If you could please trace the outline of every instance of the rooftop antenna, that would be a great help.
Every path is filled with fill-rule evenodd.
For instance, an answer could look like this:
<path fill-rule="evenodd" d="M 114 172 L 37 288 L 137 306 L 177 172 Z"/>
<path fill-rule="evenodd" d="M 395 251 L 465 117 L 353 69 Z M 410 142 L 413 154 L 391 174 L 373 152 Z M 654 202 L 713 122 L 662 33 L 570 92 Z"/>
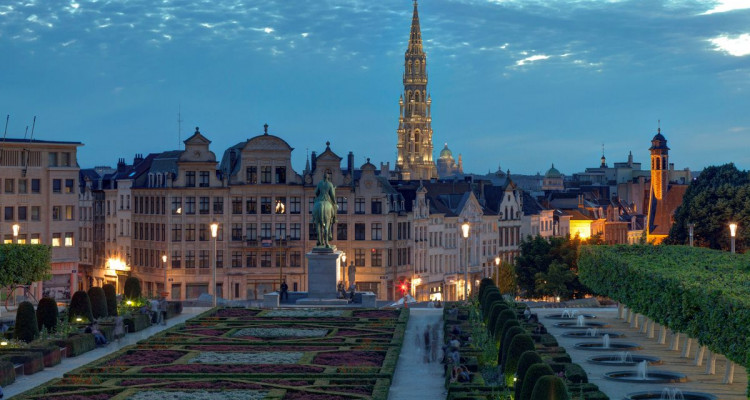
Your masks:
<path fill-rule="evenodd" d="M 178 107 L 178 121 L 177 119 L 178 125 L 178 150 L 180 149 L 181 143 L 181 122 L 183 121 L 181 118 L 181 104 L 179 104 Z"/>
<path fill-rule="evenodd" d="M 6 121 L 4 134 L 3 137 L 2 142 L 4 145 L 5 139 L 6 141 L 8 123 L 9 121 L 9 113 L 6 117 Z M 2 148 L 0 148 L 0 163 L 2 162 L 2 158 L 3 154 Z"/>
<path fill-rule="evenodd" d="M 24 136 L 24 141 L 27 137 L 28 133 L 28 126 L 26 126 Z"/>
<path fill-rule="evenodd" d="M 34 116 L 32 126 L 32 130 L 31 135 L 29 139 L 29 141 L 33 141 L 33 137 L 35 128 L 36 116 Z"/>

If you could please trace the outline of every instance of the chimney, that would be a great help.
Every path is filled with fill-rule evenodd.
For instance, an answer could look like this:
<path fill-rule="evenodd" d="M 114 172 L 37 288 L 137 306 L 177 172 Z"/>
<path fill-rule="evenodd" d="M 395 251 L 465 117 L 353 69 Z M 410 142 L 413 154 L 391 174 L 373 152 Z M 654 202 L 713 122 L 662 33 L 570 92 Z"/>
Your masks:
<path fill-rule="evenodd" d="M 347 159 L 347 169 L 350 174 L 353 172 L 354 161 L 354 157 L 353 152 L 350 151 L 348 154 Z"/>
<path fill-rule="evenodd" d="M 140 154 L 135 154 L 134 161 L 133 160 L 133 165 L 135 165 L 143 161 L 144 159 L 142 153 Z"/>
<path fill-rule="evenodd" d="M 118 161 L 117 166 L 117 170 L 118 172 L 122 172 L 125 170 L 126 166 L 124 158 L 119 158 Z"/>
<path fill-rule="evenodd" d="M 584 196 L 583 194 L 579 194 L 578 197 L 578 207 L 580 208 L 584 208 Z"/>
<path fill-rule="evenodd" d="M 315 171 L 316 169 L 317 159 L 317 155 L 315 151 L 312 151 L 311 156 L 311 171 Z"/>

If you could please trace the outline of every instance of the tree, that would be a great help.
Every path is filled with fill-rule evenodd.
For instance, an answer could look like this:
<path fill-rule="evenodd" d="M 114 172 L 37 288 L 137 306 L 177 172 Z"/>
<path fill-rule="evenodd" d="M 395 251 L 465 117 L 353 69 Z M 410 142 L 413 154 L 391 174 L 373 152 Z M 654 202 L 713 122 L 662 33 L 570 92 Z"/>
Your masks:
<path fill-rule="evenodd" d="M 29 301 L 24 301 L 19 304 L 16 314 L 16 320 L 14 330 L 14 337 L 27 343 L 33 341 L 39 334 L 39 330 L 34 306 Z"/>
<path fill-rule="evenodd" d="M 535 277 L 536 283 L 536 290 L 540 293 L 545 295 L 557 297 L 558 296 L 563 299 L 567 299 L 571 295 L 567 285 L 574 280 L 575 276 L 568 266 L 560 263 L 560 262 L 556 260 L 551 263 L 547 272 L 546 273 L 542 272 L 537 273 Z"/>
<path fill-rule="evenodd" d="M 7 287 L 13 285 L 20 285 L 38 281 L 43 281 L 49 279 L 51 268 L 50 264 L 51 260 L 51 247 L 46 245 L 16 244 L 5 244 L 0 246 L 0 286 Z"/>
<path fill-rule="evenodd" d="M 59 321 L 59 316 L 57 303 L 53 298 L 45 297 L 39 301 L 36 312 L 38 326 L 39 330 L 46 328 L 48 332 L 55 332 Z"/>
<path fill-rule="evenodd" d="M 577 277 L 578 269 L 577 262 L 578 254 L 582 241 L 577 237 L 553 237 L 546 239 L 538 235 L 534 237 L 528 237 L 520 243 L 521 256 L 517 257 L 515 270 L 518 277 L 518 284 L 522 292 L 529 297 L 545 295 L 537 285 L 537 273 L 547 274 L 549 269 L 553 262 L 566 266 L 573 276 L 573 280 L 566 280 L 566 293 L 581 296 L 591 292 L 581 284 Z M 595 244 L 601 242 L 600 238 L 593 236 L 585 244 Z"/>
<path fill-rule="evenodd" d="M 732 163 L 724 165 L 708 167 L 690 184 L 685 193 L 682 203 L 675 212 L 675 219 L 668 237 L 664 240 L 664 244 L 689 244 L 689 224 L 694 224 L 694 245 L 716 249 L 728 249 L 731 241 L 728 226 L 729 222 L 736 222 L 741 227 L 747 227 L 739 230 L 736 240 L 736 249 L 741 252 L 750 242 L 750 215 L 750 202 L 746 201 L 750 195 L 750 174 L 746 171 L 739 170 Z"/>
<path fill-rule="evenodd" d="M 498 284 L 498 288 L 501 293 L 515 295 L 517 290 L 517 275 L 514 268 L 513 264 L 503 261 L 497 268 L 496 272 L 496 276 Z"/>

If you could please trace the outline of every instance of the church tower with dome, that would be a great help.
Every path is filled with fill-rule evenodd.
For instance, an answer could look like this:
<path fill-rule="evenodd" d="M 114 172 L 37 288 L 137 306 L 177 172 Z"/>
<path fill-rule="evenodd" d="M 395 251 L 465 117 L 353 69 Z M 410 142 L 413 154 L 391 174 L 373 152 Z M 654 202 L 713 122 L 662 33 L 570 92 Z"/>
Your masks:
<path fill-rule="evenodd" d="M 453 157 L 451 151 L 448 147 L 446 142 L 444 147 L 441 151 L 439 157 L 437 161 L 437 169 L 438 177 L 442 179 L 453 176 L 462 175 L 463 173 L 461 155 L 459 155 L 458 164 Z"/>
<path fill-rule="evenodd" d="M 554 164 L 552 164 L 550 169 L 546 172 L 543 179 L 542 188 L 543 191 L 564 191 L 563 175 L 554 167 Z"/>
<path fill-rule="evenodd" d="M 427 91 L 426 55 L 423 50 L 417 3 L 415 0 L 409 41 L 405 56 L 404 72 L 403 77 L 404 92 L 399 101 L 400 110 L 399 115 L 396 170 L 402 180 L 427 180 L 439 177 L 432 157 L 433 149 L 431 121 L 431 99 Z"/>

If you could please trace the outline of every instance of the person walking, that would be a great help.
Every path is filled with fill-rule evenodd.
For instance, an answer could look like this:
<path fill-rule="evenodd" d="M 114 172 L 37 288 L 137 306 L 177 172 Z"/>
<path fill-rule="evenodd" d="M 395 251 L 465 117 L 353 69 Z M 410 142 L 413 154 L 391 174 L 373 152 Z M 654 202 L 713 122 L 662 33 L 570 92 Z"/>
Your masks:
<path fill-rule="evenodd" d="M 423 362 L 426 363 L 430 362 L 431 352 L 431 351 L 430 325 L 426 326 L 423 333 L 424 343 L 424 348 L 425 352 L 424 353 Z"/>
<path fill-rule="evenodd" d="M 288 300 L 288 286 L 286 282 L 284 280 L 280 286 L 280 301 Z"/>

